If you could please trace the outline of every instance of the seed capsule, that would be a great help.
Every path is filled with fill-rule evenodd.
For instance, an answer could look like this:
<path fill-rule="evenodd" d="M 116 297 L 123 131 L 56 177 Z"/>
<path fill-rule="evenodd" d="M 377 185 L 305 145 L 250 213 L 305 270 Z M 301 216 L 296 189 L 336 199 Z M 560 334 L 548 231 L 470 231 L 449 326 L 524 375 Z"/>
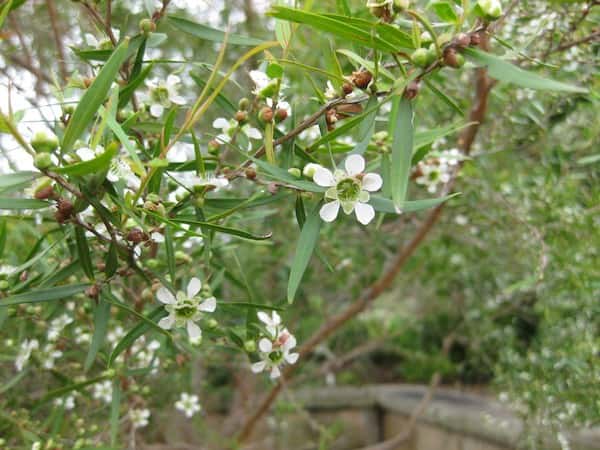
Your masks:
<path fill-rule="evenodd" d="M 352 73 L 352 81 L 356 87 L 362 89 L 366 89 L 372 80 L 372 74 L 366 70 L 358 71 Z"/>

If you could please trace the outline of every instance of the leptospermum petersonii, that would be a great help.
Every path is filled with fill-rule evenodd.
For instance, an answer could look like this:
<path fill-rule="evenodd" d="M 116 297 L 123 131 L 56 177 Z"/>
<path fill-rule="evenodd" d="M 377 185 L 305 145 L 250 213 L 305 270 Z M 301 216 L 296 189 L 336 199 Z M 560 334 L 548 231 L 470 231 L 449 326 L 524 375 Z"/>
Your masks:
<path fill-rule="evenodd" d="M 170 315 L 161 319 L 157 324 L 164 329 L 170 329 L 174 327 L 186 327 L 190 339 L 197 341 L 201 336 L 201 329 L 196 323 L 205 312 L 214 312 L 216 308 L 216 301 L 215 297 L 210 297 L 203 299 L 198 296 L 202 287 L 201 281 L 197 278 L 192 278 L 187 287 L 186 292 L 180 291 L 174 296 L 168 289 L 163 286 L 157 291 L 157 299 L 165 305 L 165 309 Z"/>
<path fill-rule="evenodd" d="M 314 167 L 313 180 L 317 185 L 330 188 L 325 192 L 325 199 L 333 200 L 324 204 L 320 210 L 320 217 L 327 222 L 332 222 L 338 216 L 340 205 L 347 216 L 354 211 L 358 221 L 364 225 L 369 224 L 375 215 L 374 208 L 368 204 L 370 197 L 369 192 L 377 192 L 382 186 L 383 182 L 381 176 L 375 173 L 364 173 L 365 161 L 361 155 L 354 154 L 347 157 L 344 164 L 345 170 L 337 169 L 333 172 L 321 166 Z"/>
<path fill-rule="evenodd" d="M 274 310 L 271 316 L 263 312 L 258 312 L 258 317 L 265 325 L 268 335 L 269 336 L 261 338 L 258 345 L 259 349 L 259 355 L 261 360 L 252 364 L 251 369 L 254 373 L 259 373 L 265 370 L 269 372 L 271 379 L 275 379 L 281 376 L 281 366 L 285 364 L 295 364 L 299 357 L 299 353 L 291 352 L 296 346 L 296 338 L 285 328 L 281 324 L 281 318 Z"/>

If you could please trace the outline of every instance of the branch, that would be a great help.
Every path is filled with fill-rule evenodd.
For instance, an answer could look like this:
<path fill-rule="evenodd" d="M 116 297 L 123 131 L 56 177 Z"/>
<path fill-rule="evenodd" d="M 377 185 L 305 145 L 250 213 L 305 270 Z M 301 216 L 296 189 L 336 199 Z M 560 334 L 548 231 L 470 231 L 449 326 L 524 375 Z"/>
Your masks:
<path fill-rule="evenodd" d="M 58 14 L 55 5 L 54 0 L 46 0 L 46 4 L 48 9 L 48 13 L 50 20 L 58 56 L 58 62 L 62 79 L 67 81 L 68 75 L 68 70 L 67 72 L 65 53 L 64 44 L 61 36 L 61 32 L 59 26 Z"/>

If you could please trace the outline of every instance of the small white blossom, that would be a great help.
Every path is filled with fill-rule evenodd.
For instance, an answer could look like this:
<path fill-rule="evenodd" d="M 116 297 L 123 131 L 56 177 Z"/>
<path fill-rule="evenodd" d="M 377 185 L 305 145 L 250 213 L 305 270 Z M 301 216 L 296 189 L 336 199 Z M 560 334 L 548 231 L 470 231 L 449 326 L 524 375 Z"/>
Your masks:
<path fill-rule="evenodd" d="M 150 410 L 146 409 L 131 409 L 129 412 L 129 417 L 131 424 L 134 429 L 138 428 L 142 428 L 148 425 L 149 422 L 149 418 L 151 414 Z"/>
<path fill-rule="evenodd" d="M 374 192 L 380 189 L 382 185 L 382 179 L 379 174 L 371 173 L 364 174 L 365 162 L 361 155 L 354 154 L 347 157 L 344 164 L 345 170 L 338 169 L 333 173 L 329 170 L 320 166 L 314 172 L 313 180 L 317 185 L 330 188 L 325 192 L 325 199 L 334 200 L 324 204 L 320 210 L 320 217 L 327 222 L 332 222 L 337 217 L 340 206 L 347 215 L 354 211 L 359 222 L 366 226 L 375 216 L 374 208 L 367 203 L 370 198 L 369 192 Z"/>
<path fill-rule="evenodd" d="M 44 346 L 40 353 L 39 357 L 43 367 L 46 369 L 50 369 L 54 368 L 55 360 L 59 358 L 63 355 L 62 351 L 56 349 L 52 343 L 49 343 Z"/>
<path fill-rule="evenodd" d="M 180 291 L 174 296 L 168 289 L 163 286 L 157 291 L 157 299 L 162 303 L 166 305 L 165 309 L 170 315 L 161 319 L 157 324 L 164 329 L 170 329 L 174 327 L 186 327 L 188 334 L 191 339 L 198 339 L 201 335 L 201 329 L 196 323 L 201 317 L 203 312 L 214 312 L 216 308 L 216 301 L 215 297 L 210 297 L 203 299 L 198 297 L 202 286 L 201 281 L 197 278 L 192 278 L 187 286 L 186 293 Z"/>
<path fill-rule="evenodd" d="M 262 321 L 266 326 L 267 331 L 274 337 L 277 335 L 279 328 L 281 324 L 281 318 L 276 311 L 272 311 L 271 317 L 266 313 L 261 311 L 257 314 L 260 321 Z"/>
<path fill-rule="evenodd" d="M 447 183 L 451 177 L 451 168 L 445 163 L 438 159 L 428 159 L 430 160 L 418 162 L 417 169 L 420 172 L 419 175 L 415 180 L 416 183 L 427 187 L 428 192 L 435 193 L 439 185 Z"/>
<path fill-rule="evenodd" d="M 184 413 L 187 418 L 190 418 L 196 414 L 196 413 L 201 411 L 201 407 L 199 403 L 199 399 L 197 395 L 190 394 L 183 392 L 185 393 L 181 393 L 180 398 L 175 404 L 175 408 L 180 411 Z"/>
<path fill-rule="evenodd" d="M 332 99 L 338 97 L 339 95 L 337 91 L 331 82 L 331 81 L 328 80 L 326 85 L 326 89 L 324 93 L 324 94 L 327 99 Z"/>
<path fill-rule="evenodd" d="M 31 450 L 41 450 L 42 448 L 42 443 L 39 441 L 37 441 L 32 444 Z"/>
<path fill-rule="evenodd" d="M 67 314 L 62 314 L 62 315 L 52 320 L 49 327 L 47 335 L 47 339 L 50 341 L 55 341 L 59 338 L 60 334 L 64 328 L 73 322 L 73 318 Z"/>
<path fill-rule="evenodd" d="M 118 326 L 108 332 L 106 336 L 107 341 L 111 343 L 112 344 L 114 344 L 118 341 L 125 335 L 125 331 L 124 330 L 121 326 Z"/>
<path fill-rule="evenodd" d="M 166 80 L 159 80 L 155 79 L 146 81 L 146 85 L 150 90 L 150 114 L 157 118 L 161 117 L 165 108 L 169 108 L 172 104 L 183 105 L 187 102 L 183 97 L 179 95 L 178 91 L 181 80 L 177 75 L 170 74 Z"/>
<path fill-rule="evenodd" d="M 70 410 L 74 409 L 75 405 L 75 399 L 73 395 L 72 395 L 61 398 L 56 398 L 53 403 L 57 406 L 61 407 L 62 406 L 66 410 Z"/>
<path fill-rule="evenodd" d="M 252 364 L 251 369 L 253 373 L 259 373 L 266 370 L 270 373 L 270 378 L 275 379 L 281 376 L 281 366 L 286 363 L 293 364 L 298 360 L 299 354 L 291 351 L 296 345 L 296 338 L 285 328 L 280 331 L 278 326 L 276 332 L 272 339 L 264 338 L 260 339 L 259 344 L 259 355 L 261 360 Z"/>
<path fill-rule="evenodd" d="M 111 380 L 106 380 L 102 382 L 95 384 L 93 390 L 93 398 L 104 401 L 106 403 L 110 403 L 112 399 L 113 389 Z"/>
<path fill-rule="evenodd" d="M 92 47 L 98 49 L 110 49 L 112 46 L 112 42 L 108 36 L 103 36 L 100 40 L 90 33 L 85 33 L 84 38 L 86 43 L 88 47 Z M 111 28 L 114 38 L 119 42 L 120 34 L 120 30 L 113 28 Z"/>
<path fill-rule="evenodd" d="M 229 143 L 235 131 L 239 126 L 239 132 L 251 139 L 257 140 L 262 138 L 261 132 L 257 129 L 247 124 L 240 126 L 238 122 L 233 119 L 229 120 L 222 118 L 217 118 L 213 123 L 213 127 L 222 131 L 222 133 L 216 136 L 216 139 L 222 143 Z M 248 143 L 247 151 L 251 149 L 251 143 Z"/>
<path fill-rule="evenodd" d="M 39 347 L 39 342 L 35 339 L 30 340 L 24 340 L 21 345 L 21 348 L 15 360 L 15 367 L 20 371 L 22 370 L 28 361 L 31 355 L 32 350 L 37 350 Z"/>

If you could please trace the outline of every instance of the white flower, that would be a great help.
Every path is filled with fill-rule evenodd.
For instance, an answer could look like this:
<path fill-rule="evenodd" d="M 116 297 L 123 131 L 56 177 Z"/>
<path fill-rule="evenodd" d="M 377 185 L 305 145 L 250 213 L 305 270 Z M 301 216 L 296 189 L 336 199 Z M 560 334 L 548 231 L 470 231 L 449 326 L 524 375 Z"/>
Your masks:
<path fill-rule="evenodd" d="M 47 335 L 47 339 L 52 342 L 57 340 L 59 338 L 60 334 L 64 328 L 68 325 L 73 322 L 73 318 L 66 314 L 62 314 L 62 315 L 52 320 L 49 327 Z"/>
<path fill-rule="evenodd" d="M 459 149 L 453 148 L 455 149 L 446 150 L 439 153 L 439 158 L 442 163 L 452 166 L 458 165 L 459 162 L 464 160 L 464 156 Z"/>
<path fill-rule="evenodd" d="M 17 370 L 21 371 L 28 361 L 31 355 L 32 350 L 37 350 L 39 347 L 39 342 L 35 339 L 30 340 L 24 340 L 21 345 L 21 348 L 15 360 L 15 366 Z"/>
<path fill-rule="evenodd" d="M 313 180 L 318 186 L 329 187 L 324 198 L 334 200 L 324 204 L 320 210 L 320 217 L 327 222 L 332 222 L 337 217 L 340 206 L 347 215 L 354 211 L 359 222 L 366 226 L 374 218 L 375 212 L 372 206 L 367 203 L 370 199 L 369 192 L 374 192 L 380 189 L 382 185 L 382 179 L 378 174 L 372 173 L 364 174 L 365 162 L 363 156 L 355 154 L 347 157 L 344 164 L 345 170 L 337 170 L 333 173 L 329 170 L 320 166 L 315 169 Z"/>
<path fill-rule="evenodd" d="M 257 140 L 263 138 L 259 130 L 247 124 L 240 126 L 238 122 L 234 120 L 228 120 L 224 118 L 217 118 L 213 123 L 213 127 L 222 130 L 222 133 L 216 136 L 217 140 L 223 143 L 229 143 L 233 134 L 238 127 L 240 132 L 248 137 L 248 138 Z M 251 150 L 251 143 L 249 143 L 247 150 Z"/>
<path fill-rule="evenodd" d="M 41 352 L 39 357 L 43 367 L 46 369 L 50 369 L 54 368 L 54 364 L 56 359 L 61 357 L 63 355 L 62 351 L 57 350 L 52 343 L 48 343 L 50 344 L 46 344 Z"/>
<path fill-rule="evenodd" d="M 106 403 L 110 403 L 112 399 L 113 389 L 111 380 L 106 380 L 102 382 L 95 384 L 93 390 L 94 390 L 93 395 L 94 398 L 104 401 Z"/>
<path fill-rule="evenodd" d="M 227 177 L 220 175 L 216 175 L 207 173 L 203 176 L 198 176 L 194 175 L 178 179 L 182 184 L 189 188 L 193 188 L 195 186 L 211 186 L 217 189 L 225 187 L 229 185 L 229 181 Z"/>
<path fill-rule="evenodd" d="M 131 168 L 129 159 L 119 154 L 117 157 L 112 159 L 106 177 L 111 182 L 116 182 L 119 180 L 124 180 L 129 188 L 133 190 L 139 189 L 141 183 L 138 177 Z M 99 145 L 94 149 L 87 147 L 82 147 L 76 150 L 77 156 L 83 161 L 89 161 L 103 154 L 105 151 L 104 147 Z"/>
<path fill-rule="evenodd" d="M 84 36 L 85 41 L 88 47 L 93 47 L 97 49 L 108 49 L 112 47 L 112 42 L 108 36 L 104 36 L 99 40 L 93 35 L 87 32 Z M 114 38 L 119 42 L 120 34 L 120 30 L 113 28 L 111 28 Z"/>
<path fill-rule="evenodd" d="M 85 344 L 91 342 L 91 334 L 83 329 L 83 327 L 79 326 L 74 329 L 75 341 L 78 344 Z"/>
<path fill-rule="evenodd" d="M 190 418 L 198 412 L 201 411 L 201 407 L 199 403 L 199 399 L 197 395 L 191 395 L 185 392 L 181 394 L 180 398 L 175 404 L 175 408 L 180 411 L 184 413 L 187 418 Z"/>
<path fill-rule="evenodd" d="M 210 297 L 203 299 L 197 297 L 201 290 L 202 284 L 198 278 L 192 278 L 187 286 L 186 293 L 180 291 L 174 296 L 168 289 L 163 286 L 157 291 L 157 299 L 165 305 L 165 309 L 170 315 L 161 319 L 157 324 L 164 329 L 170 329 L 174 326 L 179 327 L 186 327 L 190 339 L 198 339 L 201 335 L 201 329 L 195 322 L 199 320 L 203 312 L 214 312 L 216 308 L 216 301 L 215 297 Z"/>
<path fill-rule="evenodd" d="M 502 5 L 500 0 L 478 0 L 478 5 L 481 9 L 485 15 L 492 19 L 498 19 L 502 14 Z"/>
<path fill-rule="evenodd" d="M 172 104 L 181 105 L 185 104 L 186 100 L 178 94 L 178 88 L 181 81 L 177 75 L 170 74 L 166 80 L 157 80 L 157 79 L 146 81 L 146 85 L 150 88 L 150 114 L 157 118 L 162 116 L 165 108 L 169 108 Z"/>
<path fill-rule="evenodd" d="M 367 2 L 366 6 L 370 8 L 371 7 L 375 7 L 392 6 L 394 2 L 394 0 L 367 0 Z"/>
<path fill-rule="evenodd" d="M 331 82 L 331 81 L 328 80 L 324 94 L 327 99 L 332 99 L 338 97 L 339 95 L 337 91 Z"/>
<path fill-rule="evenodd" d="M 75 399 L 73 395 L 72 395 L 62 398 L 57 398 L 54 400 L 54 404 L 59 407 L 63 406 L 65 410 L 70 410 L 74 409 L 75 405 Z"/>
<path fill-rule="evenodd" d="M 266 313 L 261 311 L 257 314 L 260 321 L 262 321 L 266 326 L 267 331 L 274 337 L 276 337 L 279 331 L 279 328 L 281 324 L 281 318 L 276 311 L 272 311 L 271 317 Z"/>
<path fill-rule="evenodd" d="M 155 232 L 157 231 L 151 233 L 150 238 L 153 242 L 158 243 L 163 243 L 165 240 L 164 235 L 159 232 Z"/>
<path fill-rule="evenodd" d="M 31 450 L 41 450 L 42 448 L 42 443 L 39 441 L 37 441 L 32 444 Z"/>
<path fill-rule="evenodd" d="M 323 167 L 318 164 L 314 163 L 309 163 L 304 166 L 302 173 L 305 177 L 310 178 L 312 179 L 317 169 Z"/>
<path fill-rule="evenodd" d="M 281 376 L 281 366 L 286 363 L 293 364 L 297 362 L 299 354 L 291 351 L 296 345 L 296 338 L 284 328 L 280 332 L 277 328 L 277 333 L 272 339 L 264 338 L 260 339 L 259 344 L 259 355 L 261 360 L 252 364 L 251 369 L 253 373 L 259 373 L 266 370 L 270 372 L 270 378 L 275 379 Z"/>
<path fill-rule="evenodd" d="M 272 79 L 265 73 L 261 71 L 257 70 L 252 70 L 249 74 L 251 78 L 255 85 L 255 89 L 251 92 L 255 95 L 267 97 L 271 97 L 275 94 L 275 90 L 277 85 L 277 79 Z M 280 85 L 280 91 L 285 87 L 285 83 L 281 82 Z"/>
<path fill-rule="evenodd" d="M 421 174 L 415 180 L 416 183 L 427 187 L 428 192 L 435 193 L 438 187 L 438 185 L 447 183 L 451 177 L 451 168 L 440 159 L 436 160 L 420 161 L 417 167 Z"/>
<path fill-rule="evenodd" d="M 125 335 L 125 331 L 124 330 L 121 326 L 117 326 L 117 327 L 111 330 L 107 333 L 106 338 L 111 344 L 115 344 L 118 341 Z"/>
<path fill-rule="evenodd" d="M 149 422 L 148 420 L 151 414 L 148 409 L 131 409 L 129 412 L 129 418 L 134 429 L 143 427 L 147 426 Z"/>

